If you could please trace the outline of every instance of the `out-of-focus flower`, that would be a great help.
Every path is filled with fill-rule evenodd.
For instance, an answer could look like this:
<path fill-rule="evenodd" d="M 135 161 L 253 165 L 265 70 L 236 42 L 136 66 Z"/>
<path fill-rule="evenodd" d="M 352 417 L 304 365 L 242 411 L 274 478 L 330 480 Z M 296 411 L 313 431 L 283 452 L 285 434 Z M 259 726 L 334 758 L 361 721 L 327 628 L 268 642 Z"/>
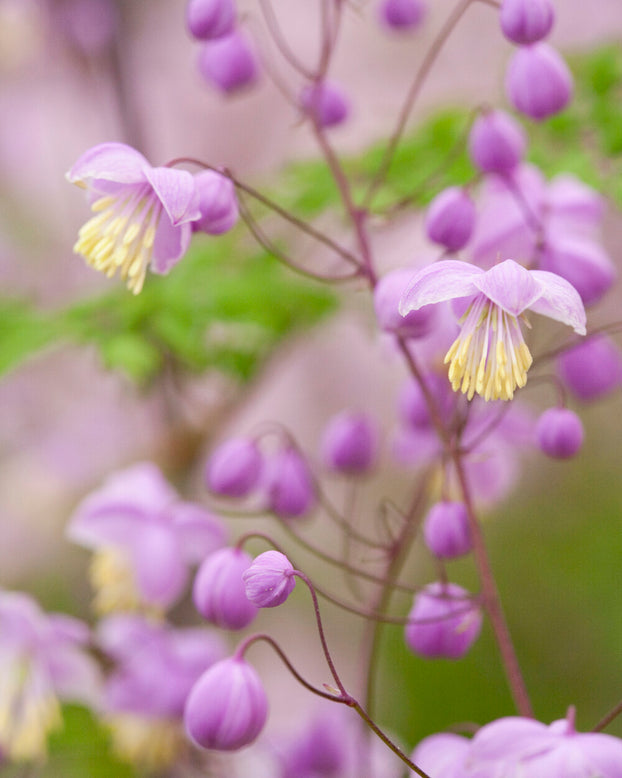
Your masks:
<path fill-rule="evenodd" d="M 198 196 L 193 176 L 189 172 L 166 167 L 152 167 L 141 153 L 123 143 L 105 143 L 94 147 L 82 155 L 67 174 L 69 181 L 87 190 L 94 215 L 81 229 L 73 251 L 83 256 L 89 265 L 111 277 L 118 272 L 135 295 L 141 291 L 148 267 L 157 274 L 166 274 L 181 258 L 187 249 L 191 235 L 191 222 L 201 217 Z"/>
<path fill-rule="evenodd" d="M 585 402 L 593 401 L 622 386 L 622 355 L 614 342 L 604 335 L 592 337 L 563 353 L 557 361 L 557 368 L 560 375 L 565 384 L 576 397 Z"/>
<path fill-rule="evenodd" d="M 205 478 L 208 489 L 216 494 L 231 497 L 243 497 L 249 494 L 258 483 L 262 472 L 263 460 L 260 452 L 255 442 L 249 439 L 240 437 L 227 440 L 220 445 L 213 451 L 206 468 Z"/>
<path fill-rule="evenodd" d="M 534 43 L 541 40 L 547 36 L 551 30 L 554 22 L 555 14 L 551 0 L 502 0 L 500 12 L 500 22 L 503 33 L 508 39 L 514 43 L 522 45 Z"/>
<path fill-rule="evenodd" d="M 331 418 L 324 431 L 322 438 L 322 458 L 328 468 L 338 472 L 350 474 L 361 474 L 367 472 L 373 467 L 376 457 L 378 445 L 378 435 L 376 427 L 371 418 L 365 414 L 345 411 Z"/>
<path fill-rule="evenodd" d="M 569 281 L 579 293 L 585 306 L 592 305 L 599 301 L 614 283 L 617 273 L 614 263 L 601 246 L 593 240 L 580 235 L 572 235 L 558 228 L 553 232 L 549 231 L 541 256 L 539 266 L 543 269 L 559 275 Z"/>
<path fill-rule="evenodd" d="M 259 555 L 245 571 L 242 575 L 247 598 L 257 607 L 275 607 L 285 602 L 295 587 L 294 567 L 284 554 L 275 550 L 270 550 Z"/>
<path fill-rule="evenodd" d="M 9 761 L 37 760 L 45 757 L 48 734 L 62 725 L 59 699 L 93 705 L 97 704 L 100 690 L 100 679 L 96 665 L 85 649 L 90 639 L 88 627 L 82 622 L 60 614 L 45 614 L 34 600 L 25 594 L 0 590 L 0 751 Z"/>
<path fill-rule="evenodd" d="M 406 268 L 401 268 L 385 274 L 377 283 L 374 290 L 374 307 L 379 326 L 383 330 L 406 338 L 420 338 L 430 334 L 436 320 L 436 309 L 432 306 L 409 312 L 406 316 L 401 316 L 399 312 L 399 302 L 404 289 L 408 282 L 412 278 L 414 271 Z"/>
<path fill-rule="evenodd" d="M 521 126 L 508 114 L 499 110 L 487 110 L 476 118 L 470 131 L 468 144 L 470 156 L 474 163 L 482 172 L 489 173 L 506 174 L 515 168 L 520 162 L 524 154 L 526 146 L 526 136 Z"/>
<path fill-rule="evenodd" d="M 538 43 L 522 47 L 515 52 L 508 66 L 505 85 L 508 98 L 517 110 L 535 120 L 543 120 L 561 111 L 571 99 L 573 90 L 573 78 L 567 66 L 558 52 L 546 43 Z"/>
<path fill-rule="evenodd" d="M 301 92 L 300 104 L 304 112 L 310 115 L 319 126 L 325 128 L 337 126 L 342 123 L 348 118 L 350 111 L 350 105 L 348 97 L 341 87 L 332 82 L 324 81 L 319 83 L 305 86 Z"/>
<path fill-rule="evenodd" d="M 308 466 L 302 455 L 292 446 L 287 446 L 274 454 L 266 463 L 264 488 L 266 492 L 267 508 L 281 518 L 287 519 L 301 517 L 308 513 L 315 504 L 316 496 L 312 477 Z"/>
<path fill-rule="evenodd" d="M 513 398 L 514 390 L 525 385 L 532 358 L 523 337 L 518 318 L 528 309 L 569 325 L 579 334 L 585 334 L 585 311 L 578 293 L 565 279 L 545 271 L 530 271 L 512 260 L 506 260 L 487 271 L 473 265 L 454 260 L 445 260 L 423 268 L 412 280 L 404 294 L 400 307 L 402 314 L 426 305 L 454 299 L 469 298 L 460 334 L 445 356 L 445 363 L 450 362 L 449 377 L 454 391 L 462 391 L 471 399 L 476 392 L 486 400 L 497 399 L 509 400 Z"/>
<path fill-rule="evenodd" d="M 242 575 L 253 561 L 249 554 L 239 548 L 224 548 L 209 555 L 202 563 L 195 578 L 193 589 L 193 598 L 195 606 L 201 615 L 211 623 L 226 629 L 242 629 L 254 619 L 257 613 L 257 607 L 247 598 Z"/>
<path fill-rule="evenodd" d="M 86 56 L 97 56 L 113 43 L 118 23 L 118 11 L 114 0 L 61 0 L 49 4 L 49 11 L 51 20 L 55 27 L 54 32 L 62 35 L 75 47 Z"/>
<path fill-rule="evenodd" d="M 388 28 L 399 31 L 406 31 L 414 29 L 420 25 L 424 18 L 427 10 L 423 0 L 383 0 L 379 6 L 378 13 L 381 22 Z"/>
<path fill-rule="evenodd" d="M 409 621 L 405 629 L 406 642 L 413 652 L 427 658 L 437 658 L 458 659 L 465 655 L 477 638 L 481 629 L 482 619 L 481 611 L 473 602 L 468 592 L 456 584 L 437 582 L 427 586 L 415 596 L 414 603 L 409 615 Z"/>
<path fill-rule="evenodd" d="M 538 444 L 541 450 L 549 456 L 559 459 L 565 459 L 573 457 L 580 449 L 583 442 L 584 432 L 581 420 L 573 411 L 565 408 L 550 408 L 541 414 L 537 422 L 535 431 Z"/>
<path fill-rule="evenodd" d="M 253 742 L 262 730 L 267 717 L 268 704 L 261 680 L 253 668 L 242 657 L 234 656 L 216 663 L 201 676 L 192 689 L 186 703 L 184 718 L 187 732 L 193 741 L 202 748 L 226 751 L 237 750 Z"/>
<path fill-rule="evenodd" d="M 226 532 L 220 521 L 199 506 L 182 501 L 168 484 L 157 467 L 150 463 L 141 463 L 111 476 L 101 489 L 88 496 L 76 509 L 67 530 L 70 539 L 95 551 L 91 571 L 91 578 L 96 590 L 95 606 L 101 612 L 142 608 L 166 609 L 178 599 L 186 585 L 189 565 L 195 564 L 224 543 Z"/>
<path fill-rule="evenodd" d="M 423 532 L 426 545 L 437 557 L 450 559 L 466 554 L 471 550 L 472 544 L 469 527 L 466 506 L 460 502 L 442 501 L 433 506 L 425 517 L 423 528 Z"/>
<path fill-rule="evenodd" d="M 255 83 L 259 75 L 259 67 L 251 45 L 245 35 L 235 29 L 231 34 L 204 44 L 199 55 L 198 64 L 199 70 L 206 81 L 223 93 L 228 94 L 234 93 Z"/>
<path fill-rule="evenodd" d="M 137 615 L 121 614 L 109 617 L 100 623 L 98 630 L 99 645 L 115 664 L 108 676 L 104 691 L 103 714 L 112 735 L 114 748 L 121 757 L 132 763 L 154 770 L 161 770 L 175 762 L 186 743 L 183 727 L 183 712 L 186 700 L 192 686 L 203 672 L 225 656 L 226 648 L 224 642 L 218 635 L 201 628 L 176 629 L 164 624 L 155 624 Z"/>
<path fill-rule="evenodd" d="M 192 230 L 201 231 L 211 235 L 219 235 L 228 231 L 236 224 L 239 214 L 238 204 L 234 185 L 230 179 L 216 171 L 206 170 L 195 175 L 195 183 L 199 197 L 199 209 L 202 217 L 192 222 Z"/>
<path fill-rule="evenodd" d="M 462 188 L 454 186 L 444 190 L 433 199 L 426 213 L 425 226 L 427 236 L 433 241 L 443 246 L 450 251 L 456 251 L 464 247 L 468 242 L 473 232 L 476 220 L 476 208 L 471 198 Z"/>
<path fill-rule="evenodd" d="M 326 711 L 318 712 L 310 721 L 305 722 L 304 728 L 293 736 L 284 739 L 277 746 L 281 768 L 280 778 L 336 778 L 343 775 L 349 775 L 347 769 L 353 729 L 338 712 Z"/>
<path fill-rule="evenodd" d="M 200 40 L 207 40 L 219 38 L 229 34 L 233 31 L 236 17 L 236 9 L 234 0 L 189 0 L 186 9 L 186 24 L 191 35 Z"/>
<path fill-rule="evenodd" d="M 436 778 L 464 778 L 463 762 L 468 750 L 470 742 L 467 738 L 453 733 L 440 733 L 429 736 L 419 743 L 411 756 L 411 760 L 424 771 Z"/>

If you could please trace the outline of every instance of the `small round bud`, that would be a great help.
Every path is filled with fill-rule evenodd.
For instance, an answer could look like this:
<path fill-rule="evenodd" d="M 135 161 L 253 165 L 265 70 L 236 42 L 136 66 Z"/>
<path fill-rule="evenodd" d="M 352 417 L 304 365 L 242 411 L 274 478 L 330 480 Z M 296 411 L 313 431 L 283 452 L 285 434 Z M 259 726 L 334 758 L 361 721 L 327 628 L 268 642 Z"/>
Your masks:
<path fill-rule="evenodd" d="M 199 196 L 199 208 L 201 212 L 201 218 L 192 222 L 192 230 L 204 232 L 211 235 L 220 235 L 231 229 L 237 221 L 239 213 L 237 200 L 234 186 L 230 179 L 212 170 L 206 170 L 194 176 L 195 186 Z"/>
<path fill-rule="evenodd" d="M 482 113 L 474 122 L 469 135 L 469 150 L 472 161 L 482 172 L 489 173 L 506 174 L 513 170 L 522 160 L 526 146 L 526 136 L 521 126 L 509 115 L 503 111 L 495 110 Z"/>
<path fill-rule="evenodd" d="M 289 597 L 295 586 L 294 568 L 285 555 L 275 550 L 260 553 L 242 575 L 247 598 L 257 607 L 275 607 L 282 604 Z"/>
<path fill-rule="evenodd" d="M 558 359 L 557 366 L 560 376 L 568 388 L 578 399 L 587 402 L 595 400 L 622 386 L 622 355 L 613 341 L 605 336 L 591 337 L 563 354 Z"/>
<path fill-rule="evenodd" d="M 333 417 L 329 422 L 324 432 L 322 440 L 322 456 L 327 468 L 340 472 L 350 474 L 359 474 L 369 471 L 373 466 L 376 458 L 377 446 L 377 432 L 375 426 L 365 414 L 346 411 Z"/>
<path fill-rule="evenodd" d="M 500 12 L 500 22 L 503 33 L 507 39 L 516 44 L 523 45 L 534 43 L 543 39 L 548 35 L 552 28 L 555 16 L 551 0 L 502 0 Z"/>
<path fill-rule="evenodd" d="M 610 289 L 614 282 L 617 274 L 615 265 L 603 249 L 595 242 L 583 236 L 569 235 L 565 233 L 549 234 L 541 258 L 540 269 L 555 273 L 570 282 L 580 295 L 585 306 L 595 304 Z"/>
<path fill-rule="evenodd" d="M 432 553 L 440 558 L 450 559 L 466 554 L 471 550 L 472 544 L 466 507 L 463 503 L 443 501 L 438 503 L 432 507 L 425 518 L 423 530 L 425 543 Z"/>
<path fill-rule="evenodd" d="M 254 441 L 244 438 L 231 438 L 217 447 L 210 457 L 206 470 L 205 477 L 207 488 L 214 493 L 224 496 L 237 498 L 247 496 L 257 484 L 261 475 L 263 464 L 262 456 Z"/>
<path fill-rule="evenodd" d="M 539 417 L 535 430 L 536 438 L 539 448 L 548 456 L 559 459 L 567 459 L 573 457 L 580 449 L 582 445 L 584 434 L 582 422 L 574 412 L 565 408 L 550 408 Z"/>
<path fill-rule="evenodd" d="M 399 414 L 403 422 L 419 431 L 429 429 L 432 425 L 429 409 L 422 388 L 417 380 L 411 379 L 405 383 L 400 392 L 398 400 L 398 406 Z M 436 373 L 427 373 L 424 378 L 425 383 L 434 399 L 441 414 L 446 418 L 450 416 L 454 409 L 455 396 L 451 389 L 451 385 L 447 380 L 447 376 Z"/>
<path fill-rule="evenodd" d="M 409 615 L 410 622 L 405 629 L 406 642 L 413 652 L 427 658 L 439 658 L 458 659 L 465 655 L 478 636 L 481 628 L 482 618 L 479 608 L 473 604 L 467 591 L 455 584 L 436 582 L 428 586 L 415 596 L 413 607 Z"/>
<path fill-rule="evenodd" d="M 200 566 L 194 581 L 193 592 L 193 601 L 198 612 L 209 622 L 226 629 L 236 630 L 244 628 L 256 617 L 257 609 L 247 598 L 242 577 L 243 573 L 252 564 L 252 558 L 240 548 L 224 548 L 209 555 Z"/>
<path fill-rule="evenodd" d="M 468 242 L 473 232 L 476 218 L 476 211 L 474 203 L 461 187 L 449 187 L 436 196 L 429 206 L 426 214 L 425 223 L 426 232 L 430 240 L 443 246 L 450 251 L 456 251 L 464 247 Z"/>
<path fill-rule="evenodd" d="M 188 30 L 193 37 L 202 40 L 216 39 L 229 34 L 233 31 L 236 17 L 236 12 L 234 0 L 189 0 L 186 10 L 186 22 Z"/>
<path fill-rule="evenodd" d="M 234 656 L 216 663 L 203 673 L 193 687 L 186 702 L 184 716 L 186 730 L 191 739 L 200 747 L 224 751 L 235 751 L 253 742 L 264 727 L 267 716 L 268 704 L 261 680 L 253 668 L 243 659 Z"/>
<path fill-rule="evenodd" d="M 302 516 L 311 509 L 315 501 L 315 493 L 312 478 L 306 462 L 294 447 L 288 447 L 276 453 L 268 462 L 266 470 L 266 487 L 268 508 L 278 516 L 282 518 L 294 518 Z"/>
<path fill-rule="evenodd" d="M 507 96 L 511 103 L 517 110 L 535 120 L 540 120 L 550 117 L 565 108 L 571 98 L 573 89 L 573 80 L 567 65 L 555 49 L 544 42 L 522 47 L 513 55 L 507 71 L 505 85 Z"/>
<path fill-rule="evenodd" d="M 404 316 L 399 313 L 399 302 L 409 282 L 413 277 L 415 271 L 403 268 L 389 272 L 378 281 L 374 290 L 374 307 L 379 326 L 383 331 L 410 338 L 420 338 L 430 334 L 436 319 L 436 309 L 434 305 L 424 306 L 417 310 L 411 311 Z"/>
<path fill-rule="evenodd" d="M 341 88 L 334 83 L 325 81 L 321 83 L 305 86 L 301 92 L 300 104 L 305 113 L 309 114 L 319 126 L 326 128 L 339 125 L 346 120 L 350 112 L 350 106 L 348 98 Z"/>
<path fill-rule="evenodd" d="M 257 80 L 259 71 L 256 58 L 246 37 L 235 31 L 227 36 L 205 43 L 199 55 L 198 63 L 199 71 L 205 79 L 223 93 L 232 93 L 251 85 Z"/>
<path fill-rule="evenodd" d="M 405 31 L 412 30 L 418 27 L 424 19 L 426 11 L 426 7 L 422 0 L 383 0 L 380 4 L 378 10 L 379 19 L 386 27 L 398 31 Z"/>

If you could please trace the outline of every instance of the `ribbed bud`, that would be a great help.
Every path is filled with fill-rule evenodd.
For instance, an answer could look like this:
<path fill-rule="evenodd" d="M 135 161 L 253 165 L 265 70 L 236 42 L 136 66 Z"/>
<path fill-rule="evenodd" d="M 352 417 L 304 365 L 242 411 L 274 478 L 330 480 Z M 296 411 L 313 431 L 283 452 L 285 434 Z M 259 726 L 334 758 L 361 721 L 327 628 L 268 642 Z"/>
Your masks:
<path fill-rule="evenodd" d="M 186 23 L 188 30 L 192 36 L 200 40 L 209 40 L 218 38 L 228 35 L 233 31 L 236 17 L 236 12 L 234 0 L 189 0 L 186 10 Z"/>
<path fill-rule="evenodd" d="M 468 553 L 472 547 L 472 543 L 466 507 L 463 503 L 444 501 L 438 503 L 431 508 L 424 521 L 423 532 L 426 545 L 435 556 L 447 559 L 454 558 Z"/>
<path fill-rule="evenodd" d="M 571 410 L 564 408 L 549 408 L 539 418 L 536 425 L 536 438 L 539 448 L 548 456 L 559 459 L 567 459 L 573 457 L 581 448 L 584 436 L 583 426 L 579 417 Z"/>
<path fill-rule="evenodd" d="M 407 31 L 415 29 L 420 25 L 424 18 L 427 10 L 425 3 L 420 0 L 383 0 L 380 4 L 378 10 L 379 20 L 386 26 L 391 29 L 398 31 Z"/>
<path fill-rule="evenodd" d="M 261 454 L 253 440 L 239 437 L 227 440 L 215 449 L 208 462 L 205 474 L 206 487 L 214 493 L 225 496 L 238 498 L 248 495 L 258 483 L 262 471 L 263 461 Z"/>
<path fill-rule="evenodd" d="M 257 80 L 259 73 L 257 61 L 249 42 L 245 36 L 235 30 L 230 35 L 205 43 L 199 55 L 198 64 L 199 70 L 203 77 L 213 86 L 224 93 L 232 93 L 251 85 Z"/>
<path fill-rule="evenodd" d="M 557 113 L 566 107 L 572 96 L 573 88 L 573 81 L 570 71 L 558 52 L 545 42 L 519 48 L 513 56 L 509 64 L 505 84 L 507 96 L 511 103 L 517 110 L 535 120 L 543 120 Z"/>
<path fill-rule="evenodd" d="M 300 105 L 304 112 L 310 115 L 319 126 L 326 128 L 339 125 L 348 118 L 350 111 L 350 105 L 348 97 L 342 89 L 334 83 L 325 81 L 317 84 L 305 86 L 301 92 Z"/>
<path fill-rule="evenodd" d="M 548 35 L 552 28 L 555 16 L 554 10 L 551 0 L 502 0 L 500 12 L 500 22 L 503 33 L 511 42 L 521 45 L 534 43 L 543 39 Z"/>
<path fill-rule="evenodd" d="M 296 518 L 304 515 L 312 508 L 315 501 L 315 492 L 311 475 L 305 460 L 294 447 L 288 447 L 276 453 L 268 462 L 266 469 L 266 477 L 267 507 L 281 518 Z"/>
<path fill-rule="evenodd" d="M 464 247 L 468 242 L 473 232 L 476 218 L 476 210 L 473 201 L 461 187 L 449 187 L 436 196 L 428 208 L 425 219 L 425 226 L 428 237 L 434 242 L 443 246 L 450 251 L 456 251 Z"/>
<path fill-rule="evenodd" d="M 489 173 L 506 174 L 512 171 L 522 160 L 526 146 L 526 136 L 521 126 L 508 114 L 498 109 L 480 114 L 474 122 L 470 132 L 469 141 L 469 150 L 472 161 L 482 172 Z"/>
<path fill-rule="evenodd" d="M 195 184 L 199 197 L 199 208 L 201 212 L 201 218 L 191 223 L 193 230 L 204 232 L 211 235 L 220 235 L 231 229 L 237 221 L 239 213 L 235 188 L 230 179 L 212 170 L 206 170 L 195 175 Z"/>
<path fill-rule="evenodd" d="M 226 629 L 236 630 L 244 628 L 256 617 L 257 609 L 247 598 L 242 577 L 243 573 L 252 563 L 252 558 L 240 548 L 224 548 L 208 556 L 201 565 L 195 578 L 193 589 L 193 601 L 198 612 L 209 622 Z"/>
<path fill-rule="evenodd" d="M 606 336 L 591 337 L 563 354 L 558 360 L 557 366 L 559 374 L 567 387 L 576 397 L 585 402 L 593 401 L 602 397 L 622 386 L 622 355 L 614 342 Z"/>
<path fill-rule="evenodd" d="M 203 748 L 225 751 L 235 751 L 253 742 L 263 729 L 267 716 L 268 704 L 261 680 L 253 668 L 243 659 L 235 656 L 213 664 L 195 683 L 186 701 L 184 719 L 187 733 L 195 743 Z"/>
<path fill-rule="evenodd" d="M 242 576 L 247 597 L 257 608 L 268 607 L 275 607 L 282 604 L 289 597 L 295 586 L 294 568 L 285 555 L 275 550 L 271 550 L 258 555 Z"/>
<path fill-rule="evenodd" d="M 333 417 L 329 422 L 324 432 L 322 440 L 322 458 L 327 467 L 338 472 L 350 474 L 361 474 L 370 470 L 373 466 L 376 458 L 378 438 L 376 427 L 368 416 L 364 414 L 345 411 Z"/>
<path fill-rule="evenodd" d="M 409 281 L 413 278 L 415 271 L 403 268 L 389 272 L 378 281 L 374 290 L 374 308 L 379 326 L 383 331 L 410 338 L 419 338 L 428 335 L 431 331 L 436 319 L 436 306 L 425 306 L 417 310 L 410 311 L 405 317 L 399 313 L 399 302 Z"/>
<path fill-rule="evenodd" d="M 406 642 L 413 652 L 427 658 L 440 658 L 457 659 L 466 654 L 478 636 L 481 628 L 482 618 L 480 610 L 473 604 L 468 592 L 455 584 L 436 582 L 428 586 L 415 596 L 414 604 L 408 618 L 414 622 L 407 624 L 405 631 Z"/>

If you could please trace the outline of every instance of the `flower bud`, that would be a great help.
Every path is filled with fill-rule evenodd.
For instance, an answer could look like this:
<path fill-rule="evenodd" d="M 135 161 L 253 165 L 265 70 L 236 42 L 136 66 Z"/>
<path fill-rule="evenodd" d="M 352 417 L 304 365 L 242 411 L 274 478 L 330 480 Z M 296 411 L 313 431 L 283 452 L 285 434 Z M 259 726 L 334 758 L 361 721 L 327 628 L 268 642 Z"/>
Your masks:
<path fill-rule="evenodd" d="M 383 0 L 378 9 L 380 21 L 389 28 L 399 31 L 403 31 L 415 29 L 422 22 L 426 12 L 426 7 L 422 0 Z"/>
<path fill-rule="evenodd" d="M 474 203 L 461 187 L 449 187 L 436 196 L 429 206 L 426 214 L 425 223 L 426 232 L 430 240 L 443 246 L 450 251 L 456 251 L 464 247 L 468 242 L 474 229 L 476 217 L 476 211 Z"/>
<path fill-rule="evenodd" d="M 368 471 L 373 467 L 377 450 L 377 431 L 371 420 L 364 414 L 346 411 L 333 417 L 329 422 L 324 432 L 322 440 L 322 456 L 327 468 L 340 472 L 351 474 L 360 474 Z"/>
<path fill-rule="evenodd" d="M 212 170 L 206 170 L 194 176 L 195 184 L 199 197 L 199 208 L 201 212 L 201 218 L 191 223 L 194 231 L 199 230 L 211 235 L 219 235 L 231 229 L 237 221 L 239 213 L 237 200 L 234 186 L 230 179 Z"/>
<path fill-rule="evenodd" d="M 440 558 L 454 558 L 468 553 L 472 549 L 472 544 L 466 507 L 463 503 L 443 501 L 438 503 L 432 507 L 425 518 L 423 530 L 425 543 L 433 554 Z"/>
<path fill-rule="evenodd" d="M 275 607 L 282 604 L 289 597 L 295 586 L 294 568 L 285 555 L 275 550 L 270 550 L 259 555 L 242 575 L 247 598 L 257 607 Z"/>
<path fill-rule="evenodd" d="M 205 43 L 199 55 L 198 63 L 199 71 L 205 79 L 223 93 L 232 93 L 252 84 L 258 79 L 258 67 L 256 59 L 247 38 L 239 32 L 235 31 L 227 36 Z"/>
<path fill-rule="evenodd" d="M 185 705 L 184 720 L 187 733 L 196 744 L 204 748 L 226 751 L 234 751 L 253 743 L 263 728 L 267 717 L 268 705 L 262 683 L 254 669 L 242 658 L 234 656 L 216 663 L 203 673 L 191 690 Z"/>
<path fill-rule="evenodd" d="M 535 120 L 542 120 L 562 110 L 571 99 L 573 88 L 573 80 L 567 65 L 555 49 L 544 42 L 519 48 L 511 59 L 506 76 L 505 86 L 508 99 L 517 110 Z"/>
<path fill-rule="evenodd" d="M 549 408 L 538 419 L 535 432 L 538 445 L 543 452 L 551 457 L 559 459 L 567 459 L 573 457 L 580 449 L 582 445 L 584 434 L 582 422 L 574 412 L 565 408 Z"/>
<path fill-rule="evenodd" d="M 189 0 L 186 10 L 186 22 L 188 30 L 193 37 L 202 40 L 216 39 L 230 34 L 234 28 L 236 13 L 234 0 Z"/>
<path fill-rule="evenodd" d="M 234 630 L 244 628 L 256 617 L 257 609 L 246 596 L 242 575 L 252 562 L 252 558 L 240 548 L 224 548 L 209 555 L 200 566 L 194 581 L 193 592 L 193 599 L 196 609 L 207 621 L 221 627 Z"/>
<path fill-rule="evenodd" d="M 414 270 L 403 268 L 389 272 L 378 281 L 374 290 L 374 307 L 379 326 L 384 331 L 394 333 L 403 337 L 414 338 L 420 338 L 429 334 L 433 327 L 436 317 L 436 306 L 424 306 L 420 309 L 411 311 L 404 316 L 399 313 L 399 302 L 408 283 L 414 275 Z"/>
<path fill-rule="evenodd" d="M 293 518 L 302 516 L 311 509 L 315 500 L 314 488 L 312 478 L 306 462 L 296 449 L 290 446 L 276 453 L 267 464 L 266 484 L 268 508 L 278 516 L 282 518 Z"/>
<path fill-rule="evenodd" d="M 416 430 L 427 430 L 433 425 L 424 393 L 418 381 L 412 378 L 404 384 L 398 398 L 398 408 L 401 419 Z M 450 416 L 454 408 L 455 397 L 446 376 L 435 373 L 429 373 L 424 376 L 424 381 L 436 403 L 441 415 L 445 418 Z"/>
<path fill-rule="evenodd" d="M 413 607 L 409 615 L 411 623 L 407 624 L 405 632 L 406 641 L 411 650 L 423 657 L 457 659 L 465 655 L 479 635 L 482 622 L 481 612 L 472 602 L 468 593 L 457 584 L 436 582 L 428 586 L 415 596 Z"/>
<path fill-rule="evenodd" d="M 500 12 L 500 22 L 503 33 L 508 40 L 519 45 L 532 44 L 545 38 L 551 30 L 555 18 L 554 9 L 551 0 L 502 0 Z"/>
<path fill-rule="evenodd" d="M 214 493 L 229 497 L 243 497 L 249 494 L 259 481 L 263 464 L 262 457 L 254 441 L 240 437 L 227 440 L 215 449 L 210 458 L 206 470 L 205 477 L 207 488 Z"/>
<path fill-rule="evenodd" d="M 350 106 L 348 98 L 341 88 L 333 83 L 325 81 L 321 83 L 305 86 L 301 92 L 300 101 L 301 106 L 305 113 L 309 114 L 318 125 L 325 128 L 336 126 L 346 120 L 350 112 Z"/>
<path fill-rule="evenodd" d="M 576 397 L 585 402 L 595 400 L 622 386 L 622 355 L 612 340 L 604 336 L 591 337 L 563 354 L 559 358 L 557 364 L 558 371 L 565 384 Z"/>
<path fill-rule="evenodd" d="M 509 115 L 503 111 L 495 110 L 482 113 L 474 122 L 469 135 L 469 150 L 472 161 L 482 172 L 489 173 L 506 174 L 513 170 L 521 162 L 526 146 L 526 138 L 522 127 Z"/>
<path fill-rule="evenodd" d="M 616 267 L 603 249 L 596 242 L 581 236 L 571 235 L 565 234 L 550 234 L 541 256 L 541 269 L 555 273 L 570 282 L 579 293 L 585 306 L 598 302 L 614 283 L 616 276 Z"/>

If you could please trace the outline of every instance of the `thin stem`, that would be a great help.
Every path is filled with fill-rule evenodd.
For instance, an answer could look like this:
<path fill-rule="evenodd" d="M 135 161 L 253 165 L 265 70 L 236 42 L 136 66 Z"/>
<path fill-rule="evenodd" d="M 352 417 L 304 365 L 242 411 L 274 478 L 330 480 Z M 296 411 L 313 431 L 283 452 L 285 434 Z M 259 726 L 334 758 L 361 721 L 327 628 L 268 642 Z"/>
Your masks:
<path fill-rule="evenodd" d="M 269 0 L 259 0 L 261 8 L 266 24 L 275 44 L 283 57 L 295 70 L 307 79 L 313 79 L 314 75 L 295 55 L 282 32 L 273 8 Z"/>
<path fill-rule="evenodd" d="M 622 713 L 622 700 L 617 705 L 612 708 L 591 730 L 593 732 L 599 732 L 603 730 L 614 720 Z"/>
<path fill-rule="evenodd" d="M 379 168 L 370 185 L 363 201 L 363 207 L 368 210 L 376 193 L 384 181 L 393 161 L 396 150 L 404 133 L 410 115 L 427 77 L 442 48 L 468 8 L 474 0 L 460 0 L 433 41 L 413 81 L 399 115 L 396 126 L 390 138 Z"/>

